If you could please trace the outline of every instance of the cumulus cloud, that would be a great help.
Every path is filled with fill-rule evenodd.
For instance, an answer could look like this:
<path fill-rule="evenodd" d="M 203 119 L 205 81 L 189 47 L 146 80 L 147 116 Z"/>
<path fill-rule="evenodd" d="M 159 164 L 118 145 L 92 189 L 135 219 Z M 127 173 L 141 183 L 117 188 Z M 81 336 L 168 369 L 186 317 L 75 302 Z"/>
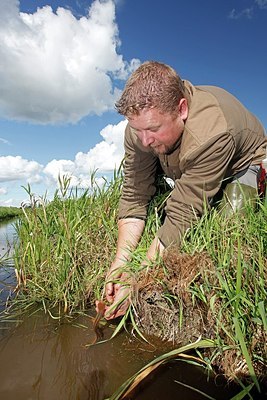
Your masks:
<path fill-rule="evenodd" d="M 33 160 L 27 160 L 19 156 L 0 156 L 0 182 L 9 182 L 20 181 L 25 183 L 34 184 L 46 183 L 48 186 L 58 184 L 58 177 L 66 176 L 71 177 L 71 186 L 90 187 L 91 183 L 91 174 L 97 171 L 101 174 L 113 172 L 115 168 L 119 167 L 123 158 L 124 154 L 123 142 L 124 132 L 127 122 L 125 119 L 116 125 L 108 125 L 99 132 L 103 139 L 86 153 L 78 152 L 73 160 L 58 160 L 54 159 L 44 166 Z M 5 189 L 0 187 L 0 194 L 6 194 Z"/>
<path fill-rule="evenodd" d="M 86 153 L 81 152 L 77 153 L 74 160 L 53 160 L 47 164 L 43 171 L 43 172 L 50 181 L 57 182 L 59 176 L 66 176 L 71 177 L 71 185 L 75 186 L 88 187 L 91 185 L 91 174 L 98 169 L 102 173 L 108 173 L 119 167 L 124 155 L 123 141 L 125 126 L 126 128 L 127 120 L 119 122 L 116 126 L 110 124 L 100 131 L 100 135 L 105 139 L 98 143 Z"/>
<path fill-rule="evenodd" d="M 92 4 L 87 15 L 77 19 L 70 10 L 59 7 L 55 13 L 49 5 L 39 9 L 33 14 L 19 12 L 19 0 L 1 0 L 0 15 L 0 115 L 7 118 L 38 123 L 75 123 L 86 115 L 95 114 L 99 115 L 107 110 L 112 108 L 120 90 L 114 86 L 114 79 L 125 79 L 139 65 L 139 61 L 134 59 L 129 62 L 124 61 L 122 56 L 117 53 L 117 49 L 120 44 L 118 28 L 115 19 L 115 5 L 113 0 L 95 0 Z"/>
<path fill-rule="evenodd" d="M 31 161 L 24 159 L 20 156 L 2 156 L 0 159 L 0 182 L 11 181 L 26 179 L 30 183 L 35 183 L 41 180 L 40 172 L 41 174 L 43 166 L 35 161 Z"/>

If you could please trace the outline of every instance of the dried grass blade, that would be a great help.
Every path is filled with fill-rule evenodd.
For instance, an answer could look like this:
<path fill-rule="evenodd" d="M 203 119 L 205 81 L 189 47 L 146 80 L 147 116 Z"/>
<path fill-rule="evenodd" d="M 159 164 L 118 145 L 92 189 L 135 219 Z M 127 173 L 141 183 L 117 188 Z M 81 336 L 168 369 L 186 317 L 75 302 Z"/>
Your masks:
<path fill-rule="evenodd" d="M 152 361 L 131 377 L 111 396 L 109 400 L 121 400 L 126 399 L 129 395 L 137 386 L 139 384 L 153 371 L 161 365 L 177 357 L 183 353 L 193 349 L 200 348 L 214 347 L 214 342 L 210 340 L 203 340 L 199 339 L 195 342 L 190 344 L 171 351 L 158 357 Z"/>

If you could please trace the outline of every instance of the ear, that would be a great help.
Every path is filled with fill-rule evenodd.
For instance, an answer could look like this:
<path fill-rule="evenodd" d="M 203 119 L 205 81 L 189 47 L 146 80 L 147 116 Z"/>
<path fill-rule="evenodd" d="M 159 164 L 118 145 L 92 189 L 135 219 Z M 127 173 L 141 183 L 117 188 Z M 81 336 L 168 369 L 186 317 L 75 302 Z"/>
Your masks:
<path fill-rule="evenodd" d="M 179 114 L 182 120 L 186 120 L 188 116 L 188 103 L 186 98 L 182 98 L 179 103 Z"/>

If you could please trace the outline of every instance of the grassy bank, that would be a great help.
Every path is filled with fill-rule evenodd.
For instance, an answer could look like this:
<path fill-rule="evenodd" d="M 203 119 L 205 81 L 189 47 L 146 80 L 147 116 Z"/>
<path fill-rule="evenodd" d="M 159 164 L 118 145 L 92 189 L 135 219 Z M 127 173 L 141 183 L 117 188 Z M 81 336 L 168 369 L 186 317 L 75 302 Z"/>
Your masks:
<path fill-rule="evenodd" d="M 0 223 L 2 220 L 6 220 L 11 219 L 17 217 L 21 215 L 22 211 L 20 208 L 14 207 L 1 207 L 0 205 Z"/>
<path fill-rule="evenodd" d="M 203 217 L 197 226 L 188 232 L 181 251 L 173 248 L 160 263 L 156 263 L 145 271 L 140 271 L 140 261 L 144 258 L 146 250 L 160 223 L 160 214 L 165 204 L 162 194 L 150 206 L 148 222 L 141 242 L 129 266 L 135 273 L 140 287 L 137 295 L 131 300 L 135 327 L 144 333 L 154 334 L 179 345 L 194 342 L 200 335 L 215 342 L 215 350 L 204 354 L 212 365 L 219 366 L 220 371 L 230 378 L 250 381 L 258 387 L 258 382 L 266 373 L 266 344 L 267 324 L 266 313 L 267 227 L 267 208 L 260 204 L 256 213 L 248 206 L 245 215 L 228 218 L 223 217 L 215 210 Z M 62 180 L 60 190 L 56 192 L 53 201 L 49 203 L 44 199 L 35 199 L 28 190 L 32 208 L 25 209 L 17 227 L 20 245 L 16 248 L 15 259 L 21 290 L 17 299 L 24 307 L 33 304 L 39 304 L 51 313 L 58 315 L 84 309 L 102 297 L 105 274 L 114 256 L 117 234 L 117 209 L 121 188 L 122 176 L 115 173 L 113 180 L 99 188 L 92 175 L 92 190 L 81 193 L 69 189 L 69 179 Z"/>
<path fill-rule="evenodd" d="M 267 370 L 267 317 L 266 313 L 267 299 L 267 223 L 266 225 L 267 209 L 260 204 L 256 214 L 249 204 L 245 213 L 225 218 L 214 209 L 202 218 L 198 225 L 189 231 L 184 241 L 181 251 L 173 248 L 165 255 L 163 263 L 153 267 L 139 276 L 139 293 L 134 303 L 137 326 L 145 333 L 159 335 L 164 339 L 173 341 L 180 345 L 191 343 L 201 337 L 214 341 L 215 349 L 204 352 L 203 356 L 219 371 L 230 379 L 242 381 L 251 380 L 259 390 L 261 380 L 266 382 Z"/>
<path fill-rule="evenodd" d="M 94 181 L 94 177 L 92 177 L 93 186 L 91 191 L 80 192 L 69 189 L 69 180 L 64 178 L 60 184 L 60 189 L 56 192 L 52 201 L 48 203 L 45 198 L 35 198 L 28 187 L 30 202 L 32 206 L 23 210 L 23 215 L 17 225 L 19 240 L 19 245 L 15 250 L 15 263 L 20 279 L 21 292 L 19 298 L 24 305 L 39 304 L 48 310 L 58 314 L 69 313 L 85 308 L 89 304 L 93 303 L 95 298 L 100 298 L 105 274 L 115 250 L 116 240 L 116 226 L 117 208 L 121 183 L 121 178 L 115 174 L 113 181 L 100 188 Z"/>

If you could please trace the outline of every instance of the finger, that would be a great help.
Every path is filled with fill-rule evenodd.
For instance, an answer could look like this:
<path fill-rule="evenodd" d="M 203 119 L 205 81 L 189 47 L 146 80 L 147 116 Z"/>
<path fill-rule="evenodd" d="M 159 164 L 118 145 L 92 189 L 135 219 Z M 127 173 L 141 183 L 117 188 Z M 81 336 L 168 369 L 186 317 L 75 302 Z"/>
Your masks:
<path fill-rule="evenodd" d="M 107 301 L 111 303 L 111 301 L 112 303 L 114 298 L 115 292 L 115 288 L 113 283 L 108 283 L 107 285 L 106 283 L 105 293 Z"/>
<path fill-rule="evenodd" d="M 126 312 L 128 308 L 130 302 L 126 301 L 118 307 L 116 309 L 112 308 L 112 306 L 106 309 L 104 316 L 106 320 L 111 320 L 121 316 L 125 315 Z"/>
<path fill-rule="evenodd" d="M 116 290 L 115 288 L 116 286 L 115 279 L 119 279 L 121 275 L 122 274 L 117 272 L 119 271 L 113 270 L 107 274 L 106 280 L 105 291 L 106 298 L 108 301 L 108 302 L 112 303 L 116 294 Z"/>
<path fill-rule="evenodd" d="M 113 319 L 125 314 L 129 306 L 130 302 L 129 298 L 126 294 L 130 292 L 128 288 L 120 288 L 116 295 L 113 299 L 113 305 L 107 308 L 104 315 L 106 319 Z M 125 298 L 123 301 L 121 299 Z M 127 296 L 126 298 L 124 297 Z"/>

